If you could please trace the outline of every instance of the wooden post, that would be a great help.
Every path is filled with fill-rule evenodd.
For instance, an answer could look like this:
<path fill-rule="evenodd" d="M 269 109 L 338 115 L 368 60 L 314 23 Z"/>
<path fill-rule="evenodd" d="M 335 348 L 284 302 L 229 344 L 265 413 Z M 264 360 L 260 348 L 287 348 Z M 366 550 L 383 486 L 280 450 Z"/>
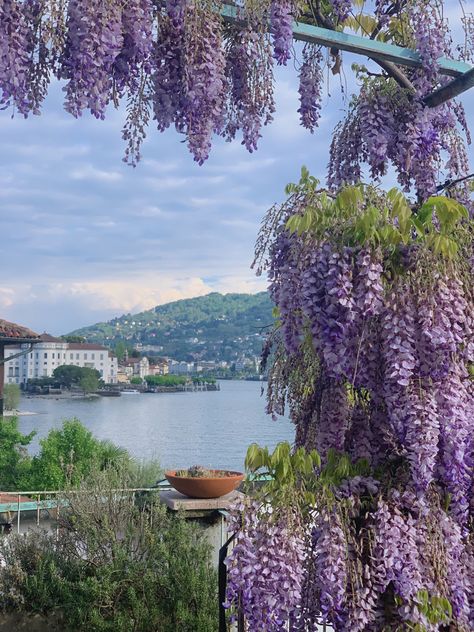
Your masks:
<path fill-rule="evenodd" d="M 4 409 L 3 403 L 4 383 L 4 360 L 5 356 L 4 351 L 4 345 L 0 343 L 0 417 L 4 416 L 3 415 Z"/>

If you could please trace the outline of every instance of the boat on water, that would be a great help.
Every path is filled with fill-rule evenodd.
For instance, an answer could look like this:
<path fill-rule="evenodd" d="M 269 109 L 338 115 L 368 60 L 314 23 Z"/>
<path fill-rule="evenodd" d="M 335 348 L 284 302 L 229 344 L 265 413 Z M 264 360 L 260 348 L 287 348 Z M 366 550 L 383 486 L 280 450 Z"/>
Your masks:
<path fill-rule="evenodd" d="M 135 389 L 125 389 L 121 391 L 122 395 L 139 395 L 140 393 L 140 391 Z"/>

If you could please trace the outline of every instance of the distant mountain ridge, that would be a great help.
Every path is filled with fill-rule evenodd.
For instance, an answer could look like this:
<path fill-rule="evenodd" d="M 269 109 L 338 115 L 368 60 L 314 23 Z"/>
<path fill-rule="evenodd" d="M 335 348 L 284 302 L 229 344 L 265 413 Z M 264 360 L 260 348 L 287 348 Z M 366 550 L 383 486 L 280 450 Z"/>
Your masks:
<path fill-rule="evenodd" d="M 108 321 L 77 329 L 68 335 L 83 336 L 89 342 L 101 343 L 113 348 L 121 341 L 132 346 L 142 345 L 145 351 L 181 360 L 218 360 L 233 361 L 245 357 L 259 356 L 265 333 L 273 322 L 272 310 L 273 305 L 267 293 L 249 294 L 230 293 L 225 295 L 215 292 L 204 296 L 171 302 L 136 314 L 126 314 Z"/>

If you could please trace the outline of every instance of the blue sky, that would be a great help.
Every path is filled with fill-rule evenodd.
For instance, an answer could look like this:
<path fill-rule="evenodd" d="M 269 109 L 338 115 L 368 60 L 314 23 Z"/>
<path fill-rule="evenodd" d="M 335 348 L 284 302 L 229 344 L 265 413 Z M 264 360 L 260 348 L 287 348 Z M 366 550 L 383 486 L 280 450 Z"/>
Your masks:
<path fill-rule="evenodd" d="M 273 124 L 265 129 L 257 153 L 250 154 L 237 142 L 230 145 L 216 138 L 210 159 L 202 168 L 193 162 L 181 137 L 171 130 L 161 135 L 150 126 L 141 164 L 134 170 L 121 161 L 124 149 L 120 134 L 125 113 L 111 109 L 105 122 L 86 115 L 78 121 L 63 111 L 61 86 L 54 84 L 40 117 L 11 119 L 7 111 L 0 114 L 1 155 L 0 182 L 0 265 L 4 273 L 0 281 L 0 317 L 30 326 L 36 330 L 58 334 L 129 311 L 145 309 L 167 301 L 205 294 L 211 291 L 258 291 L 265 288 L 265 279 L 257 279 L 249 268 L 258 226 L 267 207 L 283 198 L 284 184 L 297 178 L 302 163 L 315 175 L 324 180 L 331 132 L 346 107 L 340 94 L 339 77 L 330 84 L 331 98 L 326 97 L 320 129 L 314 136 L 299 126 L 296 72 L 292 67 L 276 71 L 277 112 Z M 474 127 L 474 90 L 464 96 L 470 126 Z M 353 89 L 349 58 L 345 62 L 346 91 Z"/>

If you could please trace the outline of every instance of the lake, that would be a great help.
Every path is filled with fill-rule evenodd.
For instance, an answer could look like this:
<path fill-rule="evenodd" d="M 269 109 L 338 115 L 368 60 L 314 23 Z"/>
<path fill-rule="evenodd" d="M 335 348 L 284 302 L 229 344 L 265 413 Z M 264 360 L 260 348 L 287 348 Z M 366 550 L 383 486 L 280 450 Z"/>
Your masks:
<path fill-rule="evenodd" d="M 261 396 L 262 383 L 247 381 L 220 381 L 221 391 L 124 395 L 118 398 L 56 399 L 52 397 L 22 397 L 20 410 L 39 414 L 18 417 L 20 430 L 26 434 L 35 429 L 38 433 L 30 448 L 32 452 L 38 451 L 39 439 L 47 434 L 50 429 L 60 427 L 63 420 L 77 417 L 98 439 L 108 439 L 125 448 L 134 456 L 140 459 L 158 459 L 164 468 L 185 467 L 195 464 L 218 468 L 242 470 L 248 445 L 253 442 L 273 448 L 279 441 L 286 440 L 292 441 L 294 434 L 292 425 L 286 417 L 274 422 L 265 412 L 265 396 Z"/>

